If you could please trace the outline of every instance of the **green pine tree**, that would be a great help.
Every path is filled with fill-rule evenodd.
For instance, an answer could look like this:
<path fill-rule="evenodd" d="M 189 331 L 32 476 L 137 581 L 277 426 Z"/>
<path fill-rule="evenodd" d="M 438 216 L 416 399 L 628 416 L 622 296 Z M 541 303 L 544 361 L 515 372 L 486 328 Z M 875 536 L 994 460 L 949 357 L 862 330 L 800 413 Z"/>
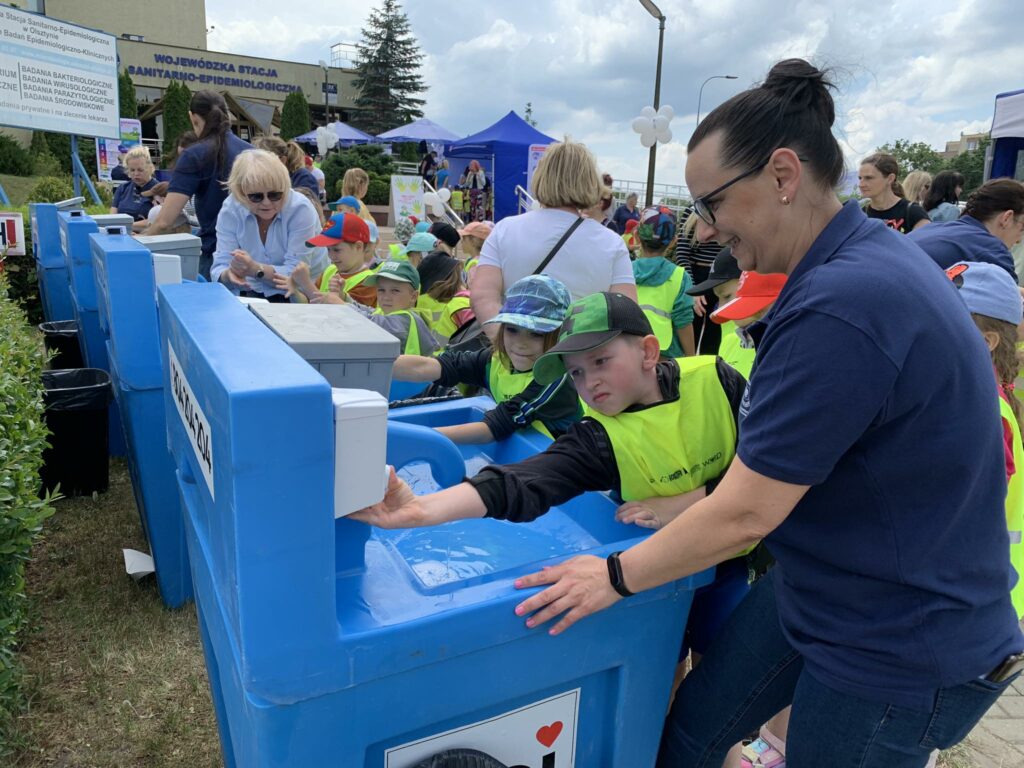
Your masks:
<path fill-rule="evenodd" d="M 281 118 L 280 137 L 287 142 L 297 136 L 307 133 L 310 129 L 310 114 L 308 101 L 302 91 L 294 91 L 287 96 L 282 107 Z"/>
<path fill-rule="evenodd" d="M 119 86 L 119 101 L 120 117 L 137 119 L 139 115 L 138 106 L 134 84 L 130 76 L 126 70 L 119 74 L 118 80 Z"/>
<path fill-rule="evenodd" d="M 359 61 L 353 85 L 360 90 L 355 102 L 354 123 L 371 134 L 378 134 L 423 116 L 421 106 L 426 102 L 416 96 L 427 89 L 419 73 L 422 55 L 411 31 L 408 18 L 396 0 L 383 0 L 383 5 L 371 13 L 367 27 L 362 30 L 362 41 L 357 45 Z"/>
<path fill-rule="evenodd" d="M 191 123 L 188 116 L 188 111 L 191 95 L 188 89 L 184 84 L 172 80 L 166 89 L 163 100 L 163 157 L 172 158 L 177 141 L 181 134 L 191 129 Z"/>

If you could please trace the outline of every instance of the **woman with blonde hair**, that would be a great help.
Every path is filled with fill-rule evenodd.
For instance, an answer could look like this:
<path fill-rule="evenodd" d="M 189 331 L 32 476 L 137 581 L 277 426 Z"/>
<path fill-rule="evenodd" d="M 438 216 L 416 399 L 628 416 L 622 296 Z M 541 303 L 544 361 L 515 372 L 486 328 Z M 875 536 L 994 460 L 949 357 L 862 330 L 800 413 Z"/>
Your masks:
<path fill-rule="evenodd" d="M 925 171 L 921 170 L 914 170 L 907 174 L 902 183 L 906 198 L 909 201 L 923 205 L 925 196 L 927 195 L 931 185 L 932 179 L 932 175 Z"/>
<path fill-rule="evenodd" d="M 366 171 L 360 168 L 349 168 L 344 175 L 342 181 L 341 197 L 350 196 L 355 197 L 359 202 L 359 209 L 358 214 L 367 222 L 374 220 L 363 200 L 367 193 L 370 179 Z"/>
<path fill-rule="evenodd" d="M 579 212 L 599 204 L 602 184 L 594 157 L 582 143 L 567 141 L 550 145 L 534 173 L 531 192 L 541 208 L 516 216 L 506 217 L 496 224 L 483 244 L 479 262 L 473 273 L 472 288 L 472 305 L 477 318 L 483 325 L 501 310 L 504 289 L 529 274 L 546 274 L 564 283 L 574 300 L 602 291 L 619 292 L 636 301 L 636 287 L 629 255 L 624 242 L 615 232 L 588 218 L 580 217 Z"/>
<path fill-rule="evenodd" d="M 263 298 L 276 302 L 286 302 L 285 292 L 274 285 L 274 275 L 289 275 L 299 262 L 308 264 L 311 275 L 318 277 L 327 268 L 328 260 L 325 249 L 312 247 L 306 243 L 320 232 L 319 220 L 313 204 L 304 195 L 292 193 L 288 171 L 275 155 L 265 150 L 250 150 L 240 154 L 235 161 L 227 183 L 229 196 L 222 206 L 216 225 L 217 240 L 210 277 L 243 296 Z"/>
<path fill-rule="evenodd" d="M 147 148 L 140 145 L 131 148 L 125 155 L 124 166 L 129 179 L 115 190 L 110 213 L 130 214 L 135 222 L 146 221 L 153 204 L 151 197 L 142 195 L 157 183 L 153 176 L 155 169 Z"/>
<path fill-rule="evenodd" d="M 276 155 L 285 166 L 290 176 L 290 187 L 295 188 L 304 187 L 310 190 L 315 199 L 319 197 L 319 185 L 315 177 L 305 164 L 305 153 L 299 145 L 293 141 L 286 142 L 279 137 L 271 136 L 260 136 L 252 143 L 256 148 L 268 151 Z"/>

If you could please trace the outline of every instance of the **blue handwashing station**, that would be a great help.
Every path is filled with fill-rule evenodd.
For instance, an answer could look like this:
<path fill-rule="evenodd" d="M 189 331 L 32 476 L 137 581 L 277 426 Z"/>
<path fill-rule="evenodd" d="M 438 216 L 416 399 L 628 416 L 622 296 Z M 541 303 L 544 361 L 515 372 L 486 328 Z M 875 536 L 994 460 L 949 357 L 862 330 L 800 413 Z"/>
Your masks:
<path fill-rule="evenodd" d="M 525 595 L 512 587 L 515 578 L 583 552 L 602 556 L 635 543 L 644 532 L 614 522 L 615 503 L 603 494 L 585 494 L 527 525 L 477 519 L 425 529 L 384 532 L 346 518 L 349 513 L 383 498 L 388 462 L 420 492 L 451 485 L 486 463 L 515 461 L 534 454 L 548 443 L 538 434 L 518 434 L 497 444 L 457 447 L 431 427 L 480 418 L 492 401 L 477 397 L 389 411 L 386 396 L 398 342 L 347 307 L 244 304 L 220 285 L 188 283 L 159 285 L 158 318 L 145 309 L 145 344 L 120 328 L 133 311 L 120 303 L 119 286 L 135 243 L 110 241 L 96 254 L 97 280 L 109 301 L 111 358 L 122 390 L 161 391 L 171 468 L 178 496 L 201 634 L 225 762 L 229 766 L 322 766 L 396 768 L 459 766 L 545 768 L 653 765 L 685 621 L 695 588 L 710 581 L 710 571 L 624 600 L 557 637 L 527 627 L 512 611 Z M 147 416 L 127 408 L 128 433 Z M 132 480 L 144 484 L 148 468 L 141 464 Z M 335 351 L 322 344 L 343 328 Z M 161 357 L 161 380 L 154 380 L 156 351 Z"/>
<path fill-rule="evenodd" d="M 74 320 L 74 310 L 72 305 L 68 271 L 61 243 L 58 213 L 81 209 L 84 198 L 79 197 L 57 203 L 30 203 L 28 207 L 31 223 L 32 248 L 39 284 L 39 293 L 45 321 Z"/>

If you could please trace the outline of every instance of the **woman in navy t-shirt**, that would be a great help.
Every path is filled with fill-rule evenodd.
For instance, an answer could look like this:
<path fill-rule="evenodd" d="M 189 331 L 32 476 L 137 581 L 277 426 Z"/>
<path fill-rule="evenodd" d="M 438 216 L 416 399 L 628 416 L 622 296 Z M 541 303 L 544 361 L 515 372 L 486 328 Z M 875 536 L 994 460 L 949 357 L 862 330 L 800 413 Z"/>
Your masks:
<path fill-rule="evenodd" d="M 202 247 L 199 272 L 208 279 L 216 244 L 216 227 L 217 217 L 227 194 L 225 185 L 235 158 L 242 152 L 253 147 L 233 134 L 230 129 L 230 119 L 226 103 L 221 95 L 212 91 L 198 91 L 192 97 L 189 108 L 189 117 L 199 141 L 187 147 L 177 159 L 165 202 L 156 221 L 147 230 L 147 234 L 162 234 L 170 231 L 189 199 L 194 197 L 196 215 L 199 222 Z"/>
<path fill-rule="evenodd" d="M 768 575 L 756 582 L 701 661 L 678 689 L 663 735 L 657 766 L 721 766 L 729 748 L 784 707 L 792 705 L 785 760 L 794 767 L 923 768 L 932 752 L 960 742 L 1020 672 L 1024 642 L 1009 595 L 1013 581 L 1004 506 L 1006 486 L 1002 433 L 989 355 L 953 285 L 910 240 L 865 217 L 854 201 L 843 205 L 833 193 L 844 171 L 843 152 L 831 132 L 835 111 L 826 76 L 802 59 L 777 63 L 763 85 L 734 96 L 702 120 L 689 141 L 686 178 L 698 216 L 697 237 L 729 246 L 742 269 L 789 276 L 770 314 L 748 329 L 758 348 L 741 406 L 737 456 L 713 492 L 640 544 L 622 553 L 614 570 L 601 558 L 583 556 L 517 580 L 517 588 L 551 585 L 516 606 L 532 628 L 560 615 L 554 633 L 626 596 L 698 572 L 762 538 L 777 561 Z"/>
<path fill-rule="evenodd" d="M 151 197 L 143 196 L 142 193 L 152 188 L 157 182 L 153 177 L 154 167 L 147 148 L 143 146 L 135 146 L 126 154 L 124 164 L 129 180 L 116 188 L 110 213 L 130 214 L 134 221 L 145 221 L 153 204 Z"/>

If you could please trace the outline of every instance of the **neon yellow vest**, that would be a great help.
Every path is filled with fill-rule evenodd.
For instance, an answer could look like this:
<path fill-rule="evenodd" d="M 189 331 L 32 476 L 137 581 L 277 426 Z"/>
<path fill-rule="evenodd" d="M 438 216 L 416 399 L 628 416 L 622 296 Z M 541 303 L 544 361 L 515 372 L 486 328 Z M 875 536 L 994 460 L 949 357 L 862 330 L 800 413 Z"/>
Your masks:
<path fill-rule="evenodd" d="M 700 487 L 723 474 L 734 457 L 737 434 L 732 408 L 719 380 L 714 355 L 676 359 L 680 369 L 679 396 L 677 400 L 636 411 L 610 416 L 588 409 L 586 414 L 602 424 L 609 436 L 620 476 L 621 494 L 624 501 L 679 495 Z"/>
<path fill-rule="evenodd" d="M 729 321 L 722 325 L 722 339 L 720 344 L 719 355 L 725 362 L 744 376 L 744 378 L 749 379 L 755 359 L 756 350 L 752 347 L 747 349 L 743 347 L 734 322 Z"/>
<path fill-rule="evenodd" d="M 437 335 L 447 339 L 458 330 L 458 326 L 453 318 L 454 314 L 470 308 L 471 304 L 469 296 L 456 296 L 443 305 L 443 310 L 441 318 L 435 325 L 433 329 Z"/>
<path fill-rule="evenodd" d="M 389 245 L 389 252 L 391 260 L 400 260 L 403 254 L 402 253 L 403 246 L 399 243 L 393 243 Z"/>
<path fill-rule="evenodd" d="M 406 315 L 409 319 L 409 328 L 405 345 L 402 354 L 409 355 L 421 355 L 421 350 L 417 324 L 413 312 L 406 310 L 400 310 L 388 313 L 384 313 L 379 308 L 374 310 L 373 315 Z"/>
<path fill-rule="evenodd" d="M 365 269 L 345 279 L 345 290 L 347 291 L 358 286 L 366 279 L 373 274 L 373 270 Z M 331 277 L 338 273 L 338 269 L 336 265 L 330 264 L 324 272 L 321 278 L 320 285 L 320 291 L 325 292 L 329 291 L 329 285 Z"/>
<path fill-rule="evenodd" d="M 685 279 L 685 271 L 677 266 L 667 281 L 659 286 L 648 286 L 640 285 L 636 286 L 639 304 L 650 322 L 653 330 L 658 339 L 660 347 L 663 352 L 669 348 L 673 339 L 672 308 Z"/>
<path fill-rule="evenodd" d="M 1010 426 L 1013 440 L 1013 459 L 1016 471 L 1009 480 L 1006 501 L 1006 513 L 1010 542 L 1010 555 L 1011 563 L 1019 579 L 1011 592 L 1011 598 L 1019 620 L 1024 616 L 1024 543 L 1022 543 L 1022 531 L 1024 531 L 1024 446 L 1017 421 L 1009 404 L 1000 397 L 999 402 L 1001 415 Z"/>
<path fill-rule="evenodd" d="M 698 488 L 723 474 L 735 455 L 737 431 L 732 408 L 718 378 L 714 355 L 676 359 L 680 369 L 679 396 L 677 400 L 637 411 L 608 416 L 586 407 L 585 414 L 601 423 L 609 436 L 620 477 L 621 495 L 624 501 L 635 501 L 653 497 L 676 496 Z M 756 544 L 737 553 L 737 557 L 752 551 Z"/>
<path fill-rule="evenodd" d="M 492 399 L 497 403 L 503 403 L 522 393 L 533 380 L 532 372 L 518 372 L 510 370 L 493 356 L 488 365 L 488 386 Z M 535 420 L 529 425 L 548 437 L 554 439 L 550 432 L 540 420 Z"/>

